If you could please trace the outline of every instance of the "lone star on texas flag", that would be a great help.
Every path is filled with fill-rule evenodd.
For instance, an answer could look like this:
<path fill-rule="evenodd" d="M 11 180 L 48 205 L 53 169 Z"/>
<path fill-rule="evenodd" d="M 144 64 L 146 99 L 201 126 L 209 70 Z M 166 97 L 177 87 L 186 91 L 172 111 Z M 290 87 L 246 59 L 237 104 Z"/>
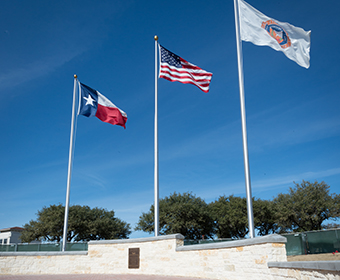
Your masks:
<path fill-rule="evenodd" d="M 88 98 L 84 97 L 82 97 L 86 100 L 86 104 L 84 105 L 89 105 L 90 103 L 91 106 L 95 106 L 93 105 L 93 101 L 95 101 L 95 99 L 92 99 L 91 95 L 89 93 Z"/>

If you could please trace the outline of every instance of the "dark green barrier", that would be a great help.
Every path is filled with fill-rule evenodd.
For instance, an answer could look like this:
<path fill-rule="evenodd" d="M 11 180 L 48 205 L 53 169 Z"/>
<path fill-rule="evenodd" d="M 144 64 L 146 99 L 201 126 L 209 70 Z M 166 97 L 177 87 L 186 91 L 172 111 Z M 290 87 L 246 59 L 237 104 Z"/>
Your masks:
<path fill-rule="evenodd" d="M 18 244 L 17 247 L 17 251 L 20 252 L 39 251 L 40 251 L 39 248 L 41 244 Z"/>
<path fill-rule="evenodd" d="M 0 248 L 0 252 L 12 252 L 16 251 L 16 245 L 2 245 L 1 243 Z"/>
<path fill-rule="evenodd" d="M 287 238 L 286 249 L 287 255 L 302 255 L 307 254 L 307 251 L 305 245 L 305 235 L 301 234 L 292 234 L 290 235 L 283 235 Z"/>
<path fill-rule="evenodd" d="M 66 251 L 87 251 L 88 249 L 88 243 L 67 243 L 66 246 Z"/>
<path fill-rule="evenodd" d="M 307 245 L 308 253 L 310 254 L 327 253 L 331 253 L 336 251 L 336 250 L 340 251 L 339 242 L 340 230 L 331 230 L 333 231 L 311 232 L 307 233 Z"/>
<path fill-rule="evenodd" d="M 0 245 L 0 252 L 29 252 L 50 251 L 61 251 L 61 249 L 62 243 L 37 243 L 33 244 L 16 244 L 4 245 Z M 86 243 L 67 243 L 66 247 L 66 251 L 87 251 L 88 249 L 88 244 Z"/>
<path fill-rule="evenodd" d="M 291 234 L 283 234 L 287 238 L 286 249 L 288 256 L 293 255 L 315 254 L 326 253 L 332 253 L 340 250 L 340 232 L 339 228 L 334 230 L 327 230 L 307 232 Z"/>
<path fill-rule="evenodd" d="M 199 240 L 184 240 L 184 245 L 189 245 L 202 244 L 211 243 L 222 242 L 231 241 L 234 239 L 228 238 L 223 238 L 219 239 L 207 239 L 201 240 L 203 239 Z"/>

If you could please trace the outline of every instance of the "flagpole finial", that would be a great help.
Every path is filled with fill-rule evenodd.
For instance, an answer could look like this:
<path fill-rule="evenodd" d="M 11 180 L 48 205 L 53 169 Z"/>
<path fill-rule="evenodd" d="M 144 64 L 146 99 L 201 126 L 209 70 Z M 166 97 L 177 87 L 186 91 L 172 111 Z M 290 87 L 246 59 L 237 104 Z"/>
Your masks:
<path fill-rule="evenodd" d="M 74 73 L 74 78 L 77 79 L 77 75 L 75 74 Z"/>
<path fill-rule="evenodd" d="M 158 36 L 156 34 L 154 37 L 155 42 L 156 41 L 158 41 Z"/>

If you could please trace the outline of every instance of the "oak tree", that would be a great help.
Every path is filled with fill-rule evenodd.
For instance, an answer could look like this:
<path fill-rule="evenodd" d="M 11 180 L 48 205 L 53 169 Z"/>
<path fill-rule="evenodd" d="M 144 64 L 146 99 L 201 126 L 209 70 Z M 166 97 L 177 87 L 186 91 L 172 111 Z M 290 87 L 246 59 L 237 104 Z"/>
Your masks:
<path fill-rule="evenodd" d="M 83 241 L 107 239 L 118 239 L 127 238 L 131 234 L 130 225 L 114 216 L 114 211 L 107 211 L 106 209 L 98 208 L 91 209 L 89 206 L 74 205 L 69 207 L 69 213 L 67 239 L 68 242 L 73 241 Z M 62 238 L 63 234 L 64 219 L 65 207 L 60 204 L 58 205 L 50 205 L 37 212 L 37 220 L 32 220 L 28 223 L 24 225 L 25 230 L 22 232 L 21 237 L 22 242 L 30 242 L 35 240 L 48 241 L 55 241 L 60 242 Z"/>
<path fill-rule="evenodd" d="M 201 239 L 203 235 L 207 238 L 213 237 L 213 222 L 210 215 L 208 207 L 204 200 L 190 193 L 185 193 L 181 194 L 176 192 L 167 197 L 159 200 L 159 234 L 171 234 L 180 233 L 187 239 Z M 151 205 L 149 212 L 143 213 L 140 217 L 135 230 L 139 230 L 150 233 L 154 232 L 154 205 Z"/>
<path fill-rule="evenodd" d="M 288 194 L 279 194 L 274 200 L 276 211 L 276 221 L 282 232 L 293 231 L 299 232 L 304 231 L 321 230 L 324 226 L 321 224 L 328 219 L 334 220 L 340 216 L 340 195 L 332 194 L 330 192 L 330 187 L 324 182 L 318 183 L 316 180 L 314 183 L 307 181 L 302 181 L 301 185 L 295 182 L 295 186 L 290 188 Z"/>
<path fill-rule="evenodd" d="M 220 196 L 219 199 L 209 205 L 211 216 L 214 221 L 215 225 L 215 231 L 218 238 L 243 238 L 247 235 L 248 231 L 248 225 L 247 212 L 246 199 L 232 195 L 228 196 Z"/>

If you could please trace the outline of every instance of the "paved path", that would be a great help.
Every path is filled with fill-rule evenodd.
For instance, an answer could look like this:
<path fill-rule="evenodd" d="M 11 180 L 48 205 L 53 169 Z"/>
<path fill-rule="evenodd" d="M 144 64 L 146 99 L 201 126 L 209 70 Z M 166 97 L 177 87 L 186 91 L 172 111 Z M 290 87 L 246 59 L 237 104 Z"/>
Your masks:
<path fill-rule="evenodd" d="M 207 279 L 200 278 L 184 277 L 165 276 L 147 275 L 134 275 L 128 274 L 118 275 L 92 274 L 73 274 L 71 275 L 0 275 L 0 280 L 46 280 L 103 280 L 209 280 Z"/>

